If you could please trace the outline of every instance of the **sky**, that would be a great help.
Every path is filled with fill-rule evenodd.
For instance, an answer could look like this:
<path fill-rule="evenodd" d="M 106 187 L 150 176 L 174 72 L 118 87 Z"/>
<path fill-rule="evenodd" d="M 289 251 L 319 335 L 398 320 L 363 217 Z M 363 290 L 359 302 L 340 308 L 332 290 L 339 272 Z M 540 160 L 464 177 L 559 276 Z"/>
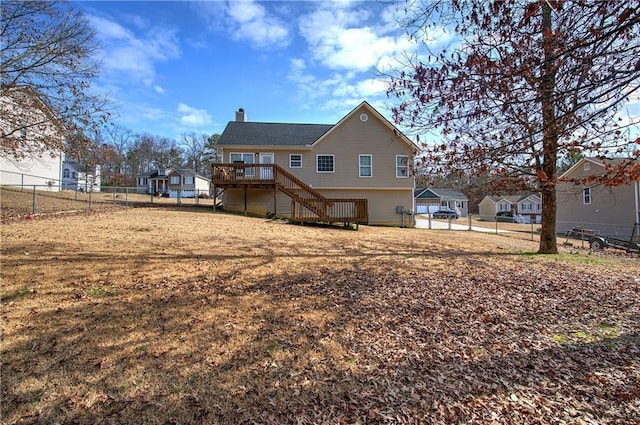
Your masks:
<path fill-rule="evenodd" d="M 403 54 L 414 52 L 417 47 L 401 29 L 396 20 L 401 13 L 392 1 L 235 1 L 76 1 L 94 27 L 101 47 L 102 73 L 94 88 L 108 93 L 117 108 L 114 122 L 137 133 L 145 132 L 178 139 L 185 133 L 221 134 L 228 121 L 234 120 L 236 110 L 243 107 L 250 121 L 334 124 L 365 99 L 390 120 L 390 109 L 399 100 L 387 97 L 383 73 L 398 65 Z"/>

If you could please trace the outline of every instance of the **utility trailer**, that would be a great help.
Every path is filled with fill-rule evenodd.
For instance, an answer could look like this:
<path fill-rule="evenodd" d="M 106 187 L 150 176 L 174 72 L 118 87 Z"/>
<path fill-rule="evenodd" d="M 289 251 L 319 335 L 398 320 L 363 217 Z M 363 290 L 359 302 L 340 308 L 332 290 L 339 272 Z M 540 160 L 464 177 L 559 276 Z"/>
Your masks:
<path fill-rule="evenodd" d="M 636 252 L 640 253 L 640 223 L 635 223 L 631 236 L 628 240 L 622 239 L 618 237 L 598 235 L 596 231 L 582 228 L 575 228 L 568 232 L 568 237 L 572 236 L 580 239 L 589 241 L 589 245 L 592 250 L 596 250 L 603 249 L 608 247 L 625 250 L 628 252 Z"/>
<path fill-rule="evenodd" d="M 591 249 L 595 250 L 602 249 L 608 247 L 625 250 L 628 252 L 640 252 L 640 245 L 632 240 L 625 240 L 611 237 L 607 236 L 592 236 L 589 240 L 589 245 Z"/>

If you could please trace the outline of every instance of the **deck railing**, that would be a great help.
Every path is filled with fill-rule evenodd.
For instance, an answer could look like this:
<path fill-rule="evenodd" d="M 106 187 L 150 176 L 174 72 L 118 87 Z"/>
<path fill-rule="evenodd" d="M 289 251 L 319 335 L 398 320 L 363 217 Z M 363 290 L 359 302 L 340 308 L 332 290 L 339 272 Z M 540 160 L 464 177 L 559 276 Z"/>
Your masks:
<path fill-rule="evenodd" d="M 291 210 L 292 220 L 300 222 L 356 223 L 368 223 L 368 204 L 366 199 L 328 199 L 303 181 L 279 166 L 274 164 L 250 164 L 242 162 L 212 165 L 212 182 L 214 186 L 239 187 L 249 187 L 259 185 L 272 185 L 289 196 L 292 200 L 292 206 Z"/>

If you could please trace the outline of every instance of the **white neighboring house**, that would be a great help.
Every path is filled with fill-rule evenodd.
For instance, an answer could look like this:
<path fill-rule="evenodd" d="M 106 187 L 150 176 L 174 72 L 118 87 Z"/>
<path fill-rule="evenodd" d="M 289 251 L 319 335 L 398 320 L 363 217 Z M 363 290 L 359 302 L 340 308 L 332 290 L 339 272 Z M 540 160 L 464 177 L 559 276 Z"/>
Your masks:
<path fill-rule="evenodd" d="M 541 223 L 542 202 L 541 197 L 537 194 L 523 194 L 521 195 L 487 195 L 479 204 L 479 215 L 482 220 L 493 221 L 497 214 L 508 212 L 512 213 L 516 219 L 515 222 L 532 223 Z"/>
<path fill-rule="evenodd" d="M 137 176 L 137 192 L 169 197 L 175 199 L 179 196 L 182 198 L 189 198 L 209 196 L 210 192 L 210 180 L 191 169 L 181 169 L 163 168 L 141 175 Z"/>
<path fill-rule="evenodd" d="M 82 168 L 78 162 L 72 159 L 68 159 L 63 162 L 62 179 L 62 189 L 84 192 L 100 192 L 101 180 L 101 170 L 100 165 L 96 165 L 92 172 L 78 171 Z"/>
<path fill-rule="evenodd" d="M 62 151 L 57 149 L 49 150 L 43 149 L 38 139 L 46 138 L 54 140 L 55 145 L 62 146 L 64 141 L 64 127 L 33 90 L 28 87 L 15 87 L 17 88 L 4 89 L 0 95 L 0 138 L 1 142 L 0 159 L 0 185 L 7 186 L 36 186 L 40 190 L 44 189 L 54 191 L 60 190 L 62 181 L 62 166 L 64 158 Z"/>
<path fill-rule="evenodd" d="M 176 169 L 168 173 L 168 189 L 169 197 L 174 199 L 179 197 L 184 198 L 190 198 L 209 196 L 210 190 L 210 180 L 203 176 L 198 174 L 192 169 Z"/>

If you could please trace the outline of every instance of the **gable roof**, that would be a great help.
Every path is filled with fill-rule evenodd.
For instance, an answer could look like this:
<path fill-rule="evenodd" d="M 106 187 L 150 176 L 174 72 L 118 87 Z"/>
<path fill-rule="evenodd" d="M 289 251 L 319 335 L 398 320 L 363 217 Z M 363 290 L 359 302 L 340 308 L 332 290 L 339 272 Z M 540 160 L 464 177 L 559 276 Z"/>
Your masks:
<path fill-rule="evenodd" d="M 360 108 L 364 107 L 396 135 L 405 143 L 415 150 L 419 150 L 419 147 L 408 138 L 374 108 L 366 101 L 363 101 L 337 123 L 328 131 L 320 138 L 313 144 L 319 143 L 323 139 L 328 136 L 338 127 L 344 122 L 353 116 Z"/>
<path fill-rule="evenodd" d="M 516 204 L 522 197 L 522 195 L 487 195 L 484 199 L 489 199 L 495 203 L 497 203 L 504 200 L 512 204 Z"/>
<path fill-rule="evenodd" d="M 428 188 L 427 190 L 432 192 L 435 195 L 442 199 L 453 200 L 460 200 L 467 201 L 468 199 L 462 192 L 451 189 L 439 188 Z"/>
<path fill-rule="evenodd" d="M 419 198 L 421 194 L 427 190 L 426 188 L 415 188 L 414 191 L 414 198 Z"/>
<path fill-rule="evenodd" d="M 402 140 L 416 150 L 419 148 L 405 136 L 369 104 L 365 100 L 334 125 L 322 124 L 269 123 L 234 121 L 230 121 L 225 128 L 217 143 L 218 146 L 288 146 L 309 147 L 318 143 L 349 118 L 359 109 L 364 106 Z"/>
<path fill-rule="evenodd" d="M 199 178 L 208 179 L 202 175 L 198 173 L 193 169 L 183 168 L 178 168 L 180 169 L 175 169 L 169 172 L 166 177 L 170 176 L 170 175 L 175 173 L 179 174 L 183 176 L 191 176 Z"/>
<path fill-rule="evenodd" d="M 622 158 L 613 158 L 609 159 L 601 160 L 594 158 L 588 157 L 584 157 L 579 160 L 571 167 L 560 176 L 559 175 L 559 179 L 563 179 L 568 177 L 571 174 L 583 164 L 587 162 L 603 167 L 607 164 L 613 166 L 619 165 L 625 161 L 628 161 L 628 159 Z"/>
<path fill-rule="evenodd" d="M 254 146 L 258 145 L 263 146 L 310 146 L 334 126 L 330 125 L 318 124 L 263 123 L 255 122 L 243 122 L 231 121 L 227 125 L 217 143 L 218 146 L 231 145 Z"/>

